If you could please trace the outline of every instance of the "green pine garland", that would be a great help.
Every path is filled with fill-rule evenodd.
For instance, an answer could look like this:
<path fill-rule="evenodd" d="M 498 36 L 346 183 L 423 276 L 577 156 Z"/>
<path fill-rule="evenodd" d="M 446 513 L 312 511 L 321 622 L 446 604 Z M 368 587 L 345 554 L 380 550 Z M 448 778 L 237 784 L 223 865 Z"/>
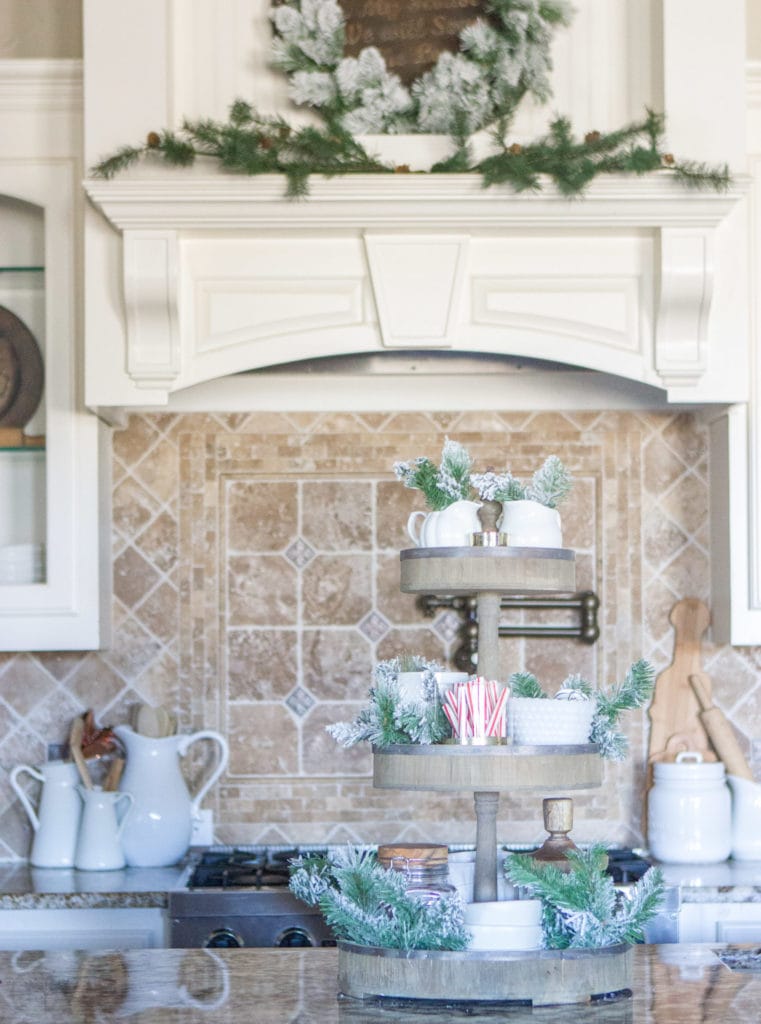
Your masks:
<path fill-rule="evenodd" d="M 604 870 L 607 859 L 603 845 L 596 844 L 585 850 L 570 851 L 567 855 L 572 870 L 563 873 L 552 863 L 540 862 L 525 854 L 507 854 L 504 867 L 506 876 L 512 884 L 527 888 L 532 896 L 542 900 L 544 941 L 547 948 L 596 948 L 623 943 L 642 942 L 644 925 L 659 911 L 663 896 L 663 878 L 659 869 L 652 868 L 635 884 L 627 896 L 617 891 L 611 878 Z"/>
<path fill-rule="evenodd" d="M 562 0 L 490 0 L 491 22 L 478 21 L 463 31 L 458 55 L 442 54 L 433 70 L 420 77 L 409 95 L 375 48 L 365 48 L 357 59 L 343 57 L 344 17 L 337 0 L 288 0 L 272 9 L 278 31 L 273 52 L 275 64 L 291 78 L 296 102 L 310 104 L 323 118 L 324 126 L 295 129 L 281 117 L 261 115 L 242 98 L 232 104 L 227 121 L 186 120 L 177 131 L 150 132 L 143 146 L 125 146 L 93 167 L 92 175 L 108 179 L 148 156 L 182 168 L 202 157 L 215 158 L 226 171 L 247 175 L 284 174 L 288 198 L 306 196 L 310 175 L 382 174 L 409 169 L 388 165 L 368 152 L 354 137 L 362 131 L 446 132 L 453 138 L 453 155 L 431 168 L 431 173 L 478 173 L 485 186 L 508 185 L 516 192 L 541 190 L 543 179 L 549 177 L 563 197 L 579 196 L 599 174 L 644 174 L 664 169 L 687 187 L 726 190 L 732 181 L 727 166 L 713 167 L 693 161 L 679 161 L 664 150 L 664 116 L 648 110 L 645 120 L 608 133 L 593 131 L 576 140 L 566 117 L 555 118 L 545 136 L 524 146 L 510 141 L 509 131 L 520 103 L 527 94 L 542 102 L 549 98 L 550 44 L 554 28 L 568 23 L 571 8 Z M 471 154 L 467 136 L 487 126 L 497 152 L 479 162 Z"/>

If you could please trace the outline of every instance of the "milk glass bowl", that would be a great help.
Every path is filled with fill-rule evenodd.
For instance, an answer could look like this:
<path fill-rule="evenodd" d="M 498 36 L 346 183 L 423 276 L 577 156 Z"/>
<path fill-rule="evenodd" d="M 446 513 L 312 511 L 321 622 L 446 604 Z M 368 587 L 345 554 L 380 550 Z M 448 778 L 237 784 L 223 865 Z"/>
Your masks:
<path fill-rule="evenodd" d="M 513 742 L 519 745 L 581 745 L 589 743 L 589 736 L 595 705 L 594 700 L 565 700 L 511 697 L 508 706 L 508 730 Z"/>

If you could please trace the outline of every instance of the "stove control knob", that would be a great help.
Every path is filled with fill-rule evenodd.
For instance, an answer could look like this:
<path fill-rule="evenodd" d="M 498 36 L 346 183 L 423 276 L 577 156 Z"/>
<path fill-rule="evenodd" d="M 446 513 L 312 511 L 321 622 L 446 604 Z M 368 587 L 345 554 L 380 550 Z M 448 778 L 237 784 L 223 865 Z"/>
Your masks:
<path fill-rule="evenodd" d="M 241 937 L 228 928 L 223 928 L 213 931 L 203 943 L 204 948 L 236 948 L 243 947 L 245 944 Z"/>
<path fill-rule="evenodd" d="M 314 944 L 310 936 L 303 928 L 293 927 L 287 929 L 280 935 L 275 943 L 276 947 L 312 947 Z"/>

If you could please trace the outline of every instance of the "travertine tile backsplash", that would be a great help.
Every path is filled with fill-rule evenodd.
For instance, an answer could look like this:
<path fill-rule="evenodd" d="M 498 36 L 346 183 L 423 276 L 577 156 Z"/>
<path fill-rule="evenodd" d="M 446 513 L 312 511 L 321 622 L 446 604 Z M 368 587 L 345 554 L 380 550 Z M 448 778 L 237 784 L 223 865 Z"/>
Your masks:
<path fill-rule="evenodd" d="M 552 451 L 573 470 L 577 485 L 563 509 L 564 543 L 577 551 L 577 586 L 600 595 L 601 638 L 593 647 L 562 639 L 502 639 L 504 672 L 526 667 L 552 685 L 573 670 L 603 684 L 621 677 L 633 660 L 644 655 L 660 670 L 671 661 L 673 634 L 667 615 L 679 597 L 709 599 L 708 472 L 704 429 L 692 414 L 576 413 L 141 415 L 114 436 L 113 475 L 114 634 L 111 649 L 97 653 L 0 655 L 0 857 L 26 856 L 30 841 L 29 825 L 7 782 L 14 764 L 44 761 L 47 744 L 65 740 L 72 717 L 91 706 L 101 724 L 121 722 L 138 699 L 172 705 L 184 732 L 207 726 L 224 732 L 232 748 L 229 769 L 205 802 L 214 809 L 217 840 L 234 843 L 415 840 L 473 842 L 474 819 L 471 796 L 375 790 L 368 749 L 340 750 L 325 731 L 325 724 L 352 717 L 365 701 L 374 662 L 407 651 L 449 662 L 461 642 L 459 617 L 448 608 L 426 618 L 413 597 L 399 593 L 398 549 L 408 546 L 404 523 L 422 497 L 393 480 L 392 462 L 420 454 L 437 458 L 446 434 L 467 444 L 479 468 L 506 466 L 525 477 Z M 602 788 L 575 796 L 577 838 L 639 842 L 647 726 L 644 713 L 628 720 L 631 756 L 622 766 L 607 765 Z M 759 753 L 752 740 L 761 735 L 761 648 L 718 648 L 705 641 L 704 658 L 717 701 L 731 717 L 751 758 Z M 529 842 L 541 838 L 541 795 L 502 796 L 499 833 L 504 841 Z M 559 613 L 534 613 L 534 619 L 560 621 Z"/>

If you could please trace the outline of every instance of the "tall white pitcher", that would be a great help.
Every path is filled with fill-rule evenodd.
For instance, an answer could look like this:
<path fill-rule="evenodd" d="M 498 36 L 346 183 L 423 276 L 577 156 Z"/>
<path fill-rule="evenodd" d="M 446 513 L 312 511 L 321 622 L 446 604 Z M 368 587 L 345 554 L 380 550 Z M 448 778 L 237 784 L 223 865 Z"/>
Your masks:
<path fill-rule="evenodd" d="M 73 868 L 82 807 L 76 788 L 79 778 L 74 762 L 50 761 L 38 768 L 22 765 L 15 767 L 10 774 L 10 782 L 29 818 L 35 833 L 30 854 L 31 866 L 47 868 Z M 21 774 L 28 774 L 42 785 L 37 810 L 33 807 L 27 794 L 17 780 Z"/>
<path fill-rule="evenodd" d="M 227 742 L 219 733 L 209 730 L 203 730 L 190 735 L 174 735 L 161 738 L 148 737 L 134 732 L 129 726 L 121 725 L 113 730 L 126 747 L 126 764 L 120 786 L 121 790 L 132 794 L 134 802 L 122 834 L 122 843 L 127 865 L 145 867 L 167 866 L 176 863 L 189 848 L 193 822 L 198 813 L 202 799 L 226 767 L 229 755 Z M 191 798 L 181 771 L 180 758 L 185 756 L 193 743 L 202 740 L 212 740 L 219 748 L 217 764 L 196 794 Z"/>

